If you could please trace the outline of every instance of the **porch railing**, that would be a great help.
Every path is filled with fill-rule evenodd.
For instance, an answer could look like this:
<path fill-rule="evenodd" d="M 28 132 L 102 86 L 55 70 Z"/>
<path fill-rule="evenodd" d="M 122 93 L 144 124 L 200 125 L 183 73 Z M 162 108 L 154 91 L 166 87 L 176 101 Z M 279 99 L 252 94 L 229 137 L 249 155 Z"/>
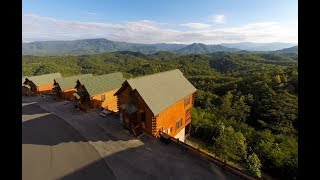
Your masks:
<path fill-rule="evenodd" d="M 248 173 L 240 169 L 230 165 L 223 161 L 217 158 L 216 158 L 209 154 L 203 151 L 202 151 L 198 148 L 196 148 L 177 139 L 163 132 L 159 132 L 160 137 L 168 140 L 174 143 L 184 151 L 188 151 L 211 162 L 216 164 L 220 166 L 245 179 L 253 180 L 259 178 L 254 177 Z"/>

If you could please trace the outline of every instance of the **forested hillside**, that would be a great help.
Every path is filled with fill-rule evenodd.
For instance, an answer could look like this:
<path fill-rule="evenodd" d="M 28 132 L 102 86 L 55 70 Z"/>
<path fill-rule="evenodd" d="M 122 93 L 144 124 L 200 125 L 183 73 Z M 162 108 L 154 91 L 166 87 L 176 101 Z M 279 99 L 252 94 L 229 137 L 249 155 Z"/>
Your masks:
<path fill-rule="evenodd" d="M 207 45 L 199 43 L 194 43 L 192 44 L 177 50 L 175 52 L 179 54 L 207 54 L 217 52 L 233 52 L 240 51 L 240 49 L 234 48 L 230 48 L 219 45 Z"/>
<path fill-rule="evenodd" d="M 131 51 L 140 52 L 146 54 L 151 54 L 160 51 L 172 51 L 188 46 L 183 44 L 167 44 L 163 43 L 155 44 L 142 44 L 122 42 L 112 41 L 102 38 L 97 39 L 88 39 L 69 41 L 44 41 L 25 43 L 22 44 L 22 51 L 23 55 L 42 55 L 40 56 L 47 55 L 78 55 L 95 54 L 108 52 L 123 51 Z"/>
<path fill-rule="evenodd" d="M 297 128 L 298 110 L 298 68 L 297 55 L 250 53 L 216 53 L 205 55 L 178 55 L 174 53 L 160 52 L 150 55 L 125 51 L 99 54 L 95 55 L 69 56 L 47 56 L 43 57 L 31 56 L 22 56 L 23 75 L 27 76 L 58 72 L 65 76 L 88 73 L 103 74 L 117 71 L 123 72 L 126 78 L 149 74 L 179 68 L 194 86 L 198 89 L 195 104 L 192 115 L 192 136 L 204 142 L 211 151 L 222 159 L 240 164 L 254 174 L 259 175 L 260 162 L 262 166 L 262 170 L 278 177 L 293 178 L 297 176 L 298 160 L 298 132 Z"/>

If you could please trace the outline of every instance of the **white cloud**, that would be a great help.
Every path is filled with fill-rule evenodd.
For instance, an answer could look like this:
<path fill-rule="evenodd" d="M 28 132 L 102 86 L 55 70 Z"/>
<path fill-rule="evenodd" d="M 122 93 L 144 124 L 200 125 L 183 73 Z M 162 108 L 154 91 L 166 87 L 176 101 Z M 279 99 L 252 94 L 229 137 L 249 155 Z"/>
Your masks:
<path fill-rule="evenodd" d="M 97 14 L 98 13 L 92 12 L 87 12 L 87 15 L 96 16 Z"/>
<path fill-rule="evenodd" d="M 166 23 L 161 23 L 147 20 L 135 21 L 113 24 L 115 23 L 108 23 L 86 22 L 61 20 L 30 14 L 23 14 L 22 25 L 22 32 L 23 42 L 41 41 L 48 40 L 71 40 L 80 39 L 101 38 L 105 38 L 110 40 L 119 41 L 139 43 L 185 43 L 187 44 L 197 42 L 197 43 L 214 44 L 222 43 L 245 42 L 290 42 L 297 43 L 298 33 L 297 23 L 283 24 L 279 22 L 257 22 L 235 27 L 221 28 L 216 28 L 201 26 L 204 28 L 195 28 L 185 31 L 172 29 L 168 28 Z M 200 23 L 193 23 L 193 27 L 199 26 Z"/>
<path fill-rule="evenodd" d="M 184 24 L 180 24 L 180 26 L 183 26 L 195 29 L 203 29 L 208 28 L 212 25 L 201 23 L 186 23 Z"/>
<path fill-rule="evenodd" d="M 226 19 L 224 15 L 214 15 L 212 19 L 212 22 L 217 23 L 225 23 L 225 19 Z"/>

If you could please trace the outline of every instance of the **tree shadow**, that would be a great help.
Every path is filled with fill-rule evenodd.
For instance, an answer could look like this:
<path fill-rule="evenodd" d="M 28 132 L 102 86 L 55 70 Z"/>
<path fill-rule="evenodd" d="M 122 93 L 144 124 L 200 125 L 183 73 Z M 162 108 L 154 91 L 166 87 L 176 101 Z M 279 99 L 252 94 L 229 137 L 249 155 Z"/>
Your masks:
<path fill-rule="evenodd" d="M 44 114 L 48 112 L 30 106 L 34 106 L 35 105 L 30 105 L 23 108 L 31 107 L 32 108 L 28 109 L 28 113 L 35 115 L 41 114 L 45 115 L 27 120 L 22 123 L 22 144 L 27 144 L 46 145 L 53 146 L 61 143 L 72 142 L 86 142 L 91 141 L 95 142 L 100 141 L 104 142 L 109 141 L 116 141 L 121 140 L 125 141 L 132 140 L 132 138 L 128 136 L 115 137 L 111 134 L 106 133 L 103 137 L 96 136 L 85 138 L 73 127 L 64 120 L 57 116 L 53 114 Z"/>
<path fill-rule="evenodd" d="M 86 140 L 74 130 L 75 129 L 54 114 L 49 114 L 33 119 L 22 122 L 22 144 L 28 144 L 47 145 L 51 146 L 59 144 L 65 142 L 86 142 Z"/>
<path fill-rule="evenodd" d="M 109 166 L 105 166 L 105 161 L 102 159 L 99 160 L 94 162 L 80 169 L 65 176 L 58 178 L 61 180 L 86 180 L 90 179 L 95 180 L 115 180 L 117 179 L 115 175 L 113 173 Z M 96 171 L 102 168 L 108 168 L 103 170 L 98 171 Z"/>
<path fill-rule="evenodd" d="M 85 173 L 96 166 L 102 161 L 106 161 L 115 175 L 116 179 L 170 179 L 174 180 L 177 179 L 197 179 L 201 180 L 224 179 L 239 180 L 241 178 L 230 172 L 195 155 L 188 153 L 184 153 L 172 144 L 165 145 L 167 144 L 151 142 L 150 144 L 128 149 L 114 153 L 104 158 L 105 160 L 101 159 L 61 178 L 62 180 L 85 179 Z M 95 177 L 95 179 L 99 179 L 99 177 Z"/>
<path fill-rule="evenodd" d="M 29 104 L 24 104 L 22 107 L 22 115 L 28 115 L 41 114 L 48 113 L 47 111 L 43 109 L 36 103 L 27 103 Z"/>
<path fill-rule="evenodd" d="M 129 145 L 125 145 L 121 142 L 114 144 L 117 141 L 128 141 L 134 138 L 125 135 L 120 137 L 113 134 L 118 128 L 113 128 L 113 124 L 109 124 L 112 131 L 108 132 L 104 131 L 105 135 L 102 137 L 89 137 L 88 141 L 101 141 L 104 143 L 110 143 L 110 147 L 106 151 L 114 151 L 107 156 L 85 166 L 60 178 L 65 180 L 99 179 L 120 179 L 207 179 L 241 179 L 230 172 L 199 157 L 189 153 L 181 151 L 175 144 L 164 144 L 158 139 L 152 138 L 146 135 L 142 135 L 140 139 L 143 143 L 137 147 Z M 61 143 L 72 142 L 87 142 L 87 140 L 83 137 L 69 124 L 59 117 L 53 114 L 45 114 L 45 115 L 31 119 L 22 122 L 22 144 L 32 144 L 53 146 Z M 23 107 L 23 114 L 34 115 L 49 113 L 42 109 L 36 104 L 31 104 Z M 103 168 L 106 160 L 109 169 L 104 169 L 106 174 L 98 172 L 97 168 Z M 119 146 L 118 150 L 115 146 Z"/>

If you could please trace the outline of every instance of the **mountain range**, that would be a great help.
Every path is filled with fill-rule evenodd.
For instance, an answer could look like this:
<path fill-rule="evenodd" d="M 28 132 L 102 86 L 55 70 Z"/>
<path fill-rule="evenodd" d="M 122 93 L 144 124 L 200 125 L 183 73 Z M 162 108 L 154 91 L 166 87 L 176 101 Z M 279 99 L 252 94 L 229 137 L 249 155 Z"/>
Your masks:
<path fill-rule="evenodd" d="M 288 54 L 290 53 L 294 54 L 298 54 L 298 46 L 292 46 L 294 47 L 286 48 L 280 50 L 274 51 L 278 53 L 283 53 Z"/>
<path fill-rule="evenodd" d="M 209 45 L 198 43 L 194 43 L 189 45 L 185 44 L 168 44 L 164 43 L 152 44 L 143 44 L 122 42 L 112 41 L 105 39 L 102 38 L 98 39 L 88 39 L 68 41 L 39 41 L 27 43 L 22 43 L 22 55 L 35 55 L 39 56 L 56 55 L 76 55 L 97 54 L 106 52 L 125 51 L 139 52 L 145 54 L 152 54 L 156 53 L 160 51 L 167 51 L 179 54 L 207 54 L 219 52 L 227 52 L 250 51 L 272 51 L 279 50 L 285 48 L 290 48 L 296 44 L 288 43 L 239 43 L 229 44 Z M 288 50 L 289 52 L 294 51 L 294 49 Z"/>
<path fill-rule="evenodd" d="M 282 43 L 278 42 L 270 43 L 259 43 L 245 42 L 242 42 L 238 43 L 225 43 L 219 44 L 225 47 L 232 48 L 237 48 L 242 50 L 253 51 L 274 51 L 282 49 L 287 48 L 294 46 L 297 46 L 297 44 L 293 43 Z"/>

